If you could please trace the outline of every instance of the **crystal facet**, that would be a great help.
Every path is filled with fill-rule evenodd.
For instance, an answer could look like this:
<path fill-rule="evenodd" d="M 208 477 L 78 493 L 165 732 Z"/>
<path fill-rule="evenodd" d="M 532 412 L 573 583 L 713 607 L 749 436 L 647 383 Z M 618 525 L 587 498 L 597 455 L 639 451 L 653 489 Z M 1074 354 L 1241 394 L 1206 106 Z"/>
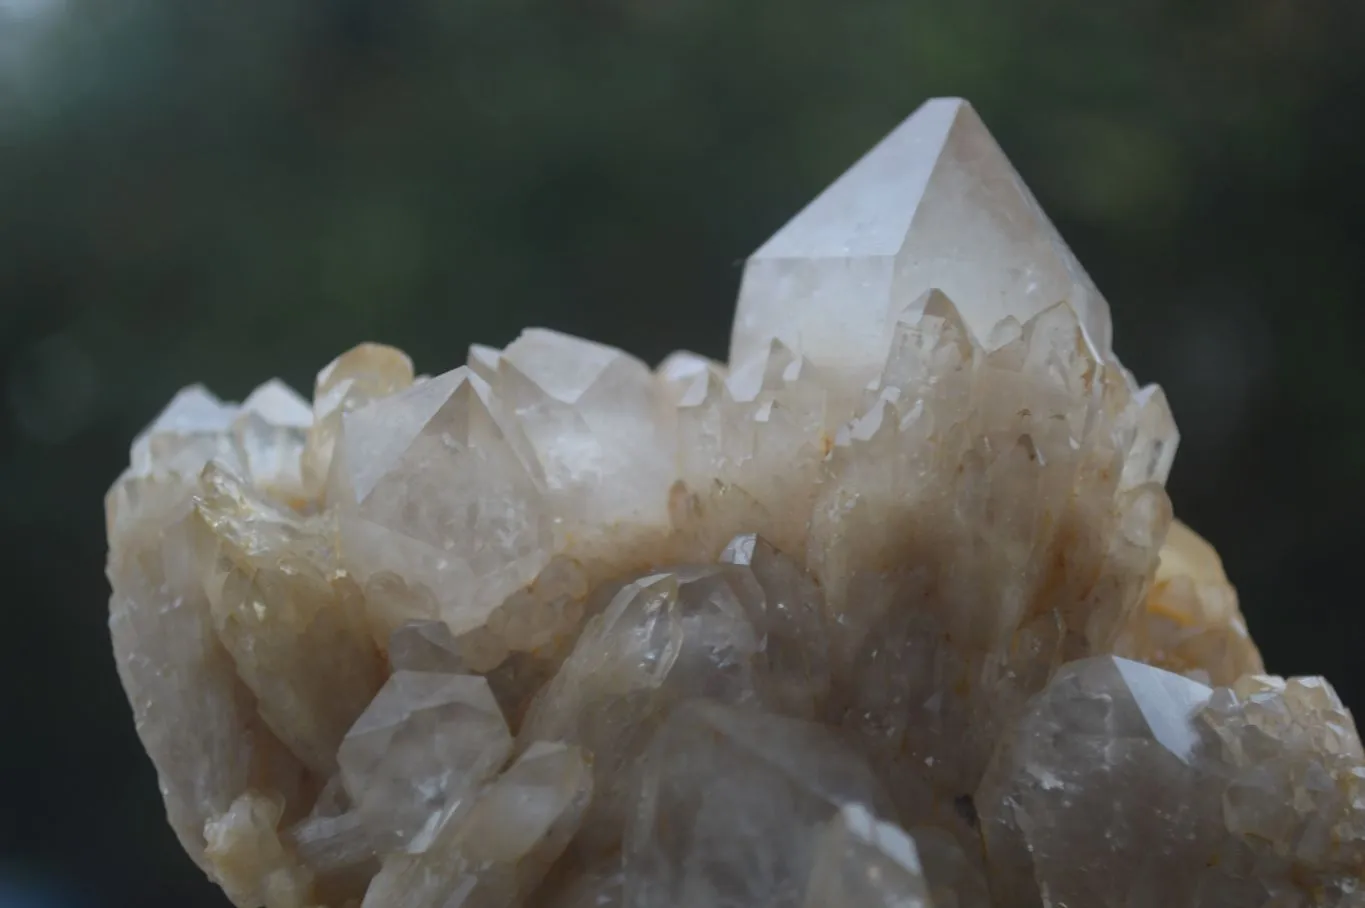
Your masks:
<path fill-rule="evenodd" d="M 387 833 L 411 850 L 422 851 L 430 837 L 483 781 L 504 763 L 513 745 L 510 734 L 486 680 L 478 676 L 395 671 L 346 735 L 337 754 L 342 783 L 366 823 L 377 836 Z"/>
<path fill-rule="evenodd" d="M 1351 719 L 1327 684 L 1319 679 L 1283 680 L 1250 674 L 1229 688 L 1215 689 L 1157 668 L 1106 655 L 1066 665 L 1030 704 L 1016 730 L 1003 742 L 977 796 L 996 905 L 1072 904 L 1118 906 L 1271 904 L 1315 892 L 1317 901 L 1288 901 L 1284 904 L 1347 905 L 1365 856 L 1365 832 L 1351 804 L 1365 778 L 1360 743 Z"/>
<path fill-rule="evenodd" d="M 532 892 L 576 833 L 591 795 L 592 777 L 583 751 L 557 744 L 537 744 L 479 792 L 467 810 L 446 822 L 422 856 L 391 855 L 367 890 L 363 908 L 435 908 L 440 905 L 466 908 L 502 908 L 517 904 Z"/>
<path fill-rule="evenodd" d="M 645 908 L 681 908 L 802 905 L 810 869 L 822 850 L 839 845 L 829 841 L 831 820 L 845 804 L 866 805 L 885 811 L 887 799 L 865 762 L 821 725 L 696 700 L 674 710 L 644 756 L 641 800 L 627 835 L 625 858 L 627 903 Z M 876 841 L 891 838 L 864 809 L 854 817 L 861 831 Z M 815 880 L 824 892 L 848 880 Z M 829 871 L 846 875 L 848 867 Z"/>
<path fill-rule="evenodd" d="M 929 890 L 914 842 L 909 835 L 892 824 L 880 821 L 859 803 L 845 804 L 829 822 L 816 848 L 803 908 L 832 908 L 844 905 L 866 906 L 874 908 L 932 908 Z"/>
<path fill-rule="evenodd" d="M 902 311 L 927 290 L 938 289 L 958 303 L 973 334 L 984 343 L 1000 321 L 1010 316 L 1021 323 L 1059 301 L 1066 301 L 1081 319 L 1093 343 L 1103 351 L 1112 344 L 1109 308 L 969 103 L 959 99 L 935 99 L 922 106 L 767 241 L 747 262 L 729 354 L 732 363 L 749 361 L 775 337 L 814 360 L 858 379 L 871 378 L 886 357 L 891 330 Z"/>

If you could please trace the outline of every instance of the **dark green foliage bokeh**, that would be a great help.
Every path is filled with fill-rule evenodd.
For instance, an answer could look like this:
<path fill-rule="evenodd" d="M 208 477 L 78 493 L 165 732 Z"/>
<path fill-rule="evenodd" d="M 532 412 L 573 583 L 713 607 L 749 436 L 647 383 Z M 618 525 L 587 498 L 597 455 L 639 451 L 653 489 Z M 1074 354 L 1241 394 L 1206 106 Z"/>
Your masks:
<path fill-rule="evenodd" d="M 742 257 L 923 99 L 941 93 L 970 97 L 1111 301 L 1119 353 L 1141 378 L 1165 384 L 1185 437 L 1170 487 L 1179 513 L 1220 546 L 1272 671 L 1327 673 L 1353 705 L 1365 704 L 1358 525 L 1365 500 L 1365 259 L 1365 5 L 1327 0 L 1073 0 L 825 3 L 818 0 L 235 0 L 0 0 L 0 617 L 0 805 L 0 890 L 19 875 L 63 882 L 98 905 L 222 905 L 173 843 L 114 672 L 106 638 L 101 495 L 125 462 L 127 441 L 181 385 L 200 379 L 228 398 L 277 373 L 305 392 L 316 370 L 344 347 L 371 337 L 408 348 L 424 372 L 458 365 L 470 341 L 505 344 L 523 324 L 542 324 L 605 340 L 654 361 L 678 346 L 722 357 Z"/>

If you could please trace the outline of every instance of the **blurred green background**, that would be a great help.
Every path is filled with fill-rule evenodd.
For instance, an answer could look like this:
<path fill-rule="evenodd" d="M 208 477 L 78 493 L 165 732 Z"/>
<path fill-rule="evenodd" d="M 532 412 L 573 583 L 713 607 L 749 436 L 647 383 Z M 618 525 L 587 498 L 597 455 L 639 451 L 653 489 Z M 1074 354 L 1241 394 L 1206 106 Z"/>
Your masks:
<path fill-rule="evenodd" d="M 1355 707 L 1365 706 L 1360 520 L 1365 501 L 1365 258 L 1365 4 L 1348 0 L 1092 0 L 832 2 L 813 0 L 119 0 L 0 0 L 0 647 L 0 907 L 225 905 L 174 845 L 112 665 L 105 624 L 102 494 L 126 461 L 128 442 L 179 386 L 198 380 L 236 399 L 274 373 L 307 392 L 317 369 L 353 342 L 374 338 L 404 346 L 429 373 L 460 364 L 471 340 L 503 345 L 525 324 L 544 324 L 623 346 L 652 361 L 679 346 L 722 357 L 742 258 L 928 95 L 969 96 L 1114 305 L 1118 351 L 1140 377 L 1166 385 L 1185 438 L 1170 485 L 1179 514 L 1220 546 L 1272 671 L 1326 673 Z"/>

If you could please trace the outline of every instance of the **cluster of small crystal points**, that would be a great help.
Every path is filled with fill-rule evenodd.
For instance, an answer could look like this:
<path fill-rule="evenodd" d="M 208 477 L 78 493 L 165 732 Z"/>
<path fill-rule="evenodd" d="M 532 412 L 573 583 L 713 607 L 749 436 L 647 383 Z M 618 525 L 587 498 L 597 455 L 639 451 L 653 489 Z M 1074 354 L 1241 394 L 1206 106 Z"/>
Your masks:
<path fill-rule="evenodd" d="M 398 349 L 356 346 L 320 372 L 311 404 L 275 381 L 233 406 L 196 387 L 183 391 L 140 438 L 107 500 L 112 634 L 120 672 L 176 832 L 188 853 L 239 906 L 405 908 L 763 908 L 1365 906 L 1365 758 L 1351 718 L 1324 680 L 1266 677 L 1214 550 L 1173 519 L 1164 484 L 1178 436 L 1161 390 L 1138 386 L 1112 355 L 1108 308 L 968 104 L 929 101 L 761 248 L 746 267 L 728 366 L 680 352 L 654 370 L 615 348 L 532 329 L 503 350 L 474 347 L 465 367 L 423 379 Z"/>

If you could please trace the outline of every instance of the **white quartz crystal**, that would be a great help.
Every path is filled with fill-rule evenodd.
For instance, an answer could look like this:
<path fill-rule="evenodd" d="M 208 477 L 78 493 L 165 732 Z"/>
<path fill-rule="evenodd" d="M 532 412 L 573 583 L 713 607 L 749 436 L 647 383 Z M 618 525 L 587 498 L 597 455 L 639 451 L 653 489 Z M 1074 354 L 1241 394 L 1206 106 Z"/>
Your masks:
<path fill-rule="evenodd" d="M 968 104 L 938 99 L 923 106 L 755 253 L 745 270 L 728 363 L 680 351 L 652 370 L 626 352 L 543 329 L 528 329 L 504 348 L 474 345 L 464 366 L 423 378 L 399 349 L 362 343 L 320 370 L 311 402 L 272 380 L 236 406 L 190 386 L 139 436 L 106 500 L 111 639 L 138 732 L 156 768 L 170 824 L 190 856 L 240 908 L 1208 908 L 1365 907 L 1365 760 L 1352 718 L 1323 679 L 1267 677 L 1215 549 L 1174 518 L 1164 485 L 1180 438 L 1163 392 L 1139 385 L 1113 355 L 1109 308 Z"/>
<path fill-rule="evenodd" d="M 838 829 L 830 830 L 832 820 L 844 805 L 862 805 L 887 812 L 887 798 L 866 763 L 824 726 L 699 700 L 677 707 L 654 738 L 643 760 L 639 804 L 628 830 L 625 849 L 626 901 L 641 908 L 739 908 L 752 905 L 793 906 L 825 904 L 820 897 L 850 881 L 820 879 L 819 870 L 846 876 L 849 868 L 821 868 L 827 850 L 840 848 Z M 858 835 L 875 852 L 890 847 L 903 853 L 889 857 L 909 875 L 918 876 L 917 860 L 903 835 L 893 843 L 887 830 L 865 827 L 875 822 L 862 807 L 854 816 Z M 817 871 L 812 894 L 806 894 L 813 864 Z M 869 906 L 895 903 L 866 901 Z"/>
<path fill-rule="evenodd" d="M 361 822 L 376 840 L 393 839 L 386 844 L 417 852 L 424 850 L 433 832 L 508 758 L 512 743 L 506 723 L 486 680 L 478 676 L 406 671 L 395 671 L 342 740 L 337 755 L 342 785 L 358 811 Z"/>
<path fill-rule="evenodd" d="M 856 379 L 872 378 L 885 359 L 893 327 L 900 314 L 927 290 L 939 289 L 960 305 L 969 329 L 985 343 L 999 322 L 1010 316 L 1021 323 L 1059 301 L 1070 304 L 1099 350 L 1109 349 L 1112 330 L 1107 305 L 971 106 L 961 99 L 935 99 L 923 105 L 767 241 L 746 263 L 730 351 L 732 365 L 756 358 L 774 337 L 818 363 Z"/>
<path fill-rule="evenodd" d="M 466 810 L 455 815 L 437 832 L 429 848 L 419 856 L 397 853 L 389 855 L 365 894 L 364 908 L 447 906 L 463 908 L 502 908 L 520 903 L 531 894 L 576 833 L 591 796 L 592 780 L 585 752 L 558 744 L 537 744 L 480 791 Z"/>
<path fill-rule="evenodd" d="M 412 617 L 440 618 L 457 631 L 476 629 L 509 594 L 535 577 L 552 556 L 553 516 L 546 511 L 544 486 L 521 459 L 510 435 L 518 427 L 499 423 L 493 391 L 476 375 L 463 366 L 345 414 L 329 496 L 340 519 L 341 565 L 361 583 L 371 583 L 386 574 L 396 574 L 432 597 L 430 610 Z M 390 614 L 376 613 L 379 625 L 396 627 L 401 620 Z"/>

